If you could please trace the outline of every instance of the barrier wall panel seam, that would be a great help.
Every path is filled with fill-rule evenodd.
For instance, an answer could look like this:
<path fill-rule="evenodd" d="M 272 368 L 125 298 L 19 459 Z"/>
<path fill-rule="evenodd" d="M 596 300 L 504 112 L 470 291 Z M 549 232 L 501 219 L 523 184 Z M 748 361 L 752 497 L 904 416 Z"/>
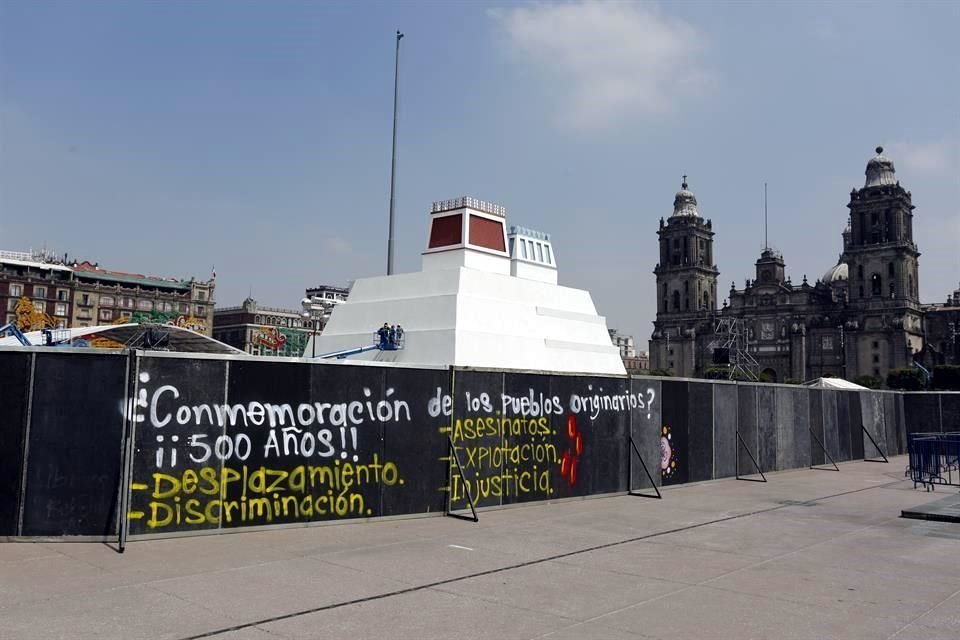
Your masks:
<path fill-rule="evenodd" d="M 25 513 L 29 458 L 30 431 L 32 423 L 33 402 L 34 396 L 36 353 L 31 353 L 29 370 L 28 399 L 25 415 L 26 421 L 23 438 L 21 474 L 21 482 L 19 494 L 18 512 L 17 533 L 22 536 Z"/>
<path fill-rule="evenodd" d="M 228 360 L 225 362 L 224 371 L 223 397 L 225 402 L 229 402 L 229 394 L 230 374 L 232 366 L 232 362 Z M 222 517 L 217 524 L 216 530 L 219 532 L 225 529 Z M 227 430 L 227 425 L 224 423 L 222 434 L 220 435 L 226 436 Z M 224 468 L 226 468 L 226 461 L 221 461 L 221 473 Z M 221 499 L 225 499 L 226 497 L 225 489 L 223 489 L 221 493 Z M 312 388 L 312 370 L 310 373 L 310 383 Z M 238 531 L 243 528 L 237 527 Z"/>
<path fill-rule="evenodd" d="M 125 409 L 122 413 L 122 422 L 120 444 L 120 454 L 121 458 L 120 471 L 121 475 L 118 485 L 118 511 L 115 517 L 117 529 L 118 544 L 122 552 L 125 545 L 128 533 L 129 515 L 129 486 L 132 482 L 132 455 L 131 438 L 134 421 L 131 416 L 133 407 L 130 398 L 135 398 L 137 394 L 131 394 L 130 386 L 131 382 L 130 371 L 134 369 L 133 383 L 137 382 L 139 363 L 134 353 L 134 359 L 130 359 L 130 352 L 127 352 L 126 357 L 124 388 L 126 396 L 123 401 Z"/>

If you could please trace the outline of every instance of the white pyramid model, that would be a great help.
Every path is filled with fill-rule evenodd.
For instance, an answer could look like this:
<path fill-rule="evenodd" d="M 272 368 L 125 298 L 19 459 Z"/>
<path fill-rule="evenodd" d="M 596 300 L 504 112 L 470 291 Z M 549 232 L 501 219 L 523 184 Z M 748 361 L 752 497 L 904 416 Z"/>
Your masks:
<path fill-rule="evenodd" d="M 556 257 L 548 235 L 513 226 L 508 237 L 503 207 L 466 197 L 434 203 L 421 272 L 357 279 L 346 302 L 336 307 L 322 334 L 306 347 L 305 355 L 334 353 L 372 345 L 376 330 L 385 323 L 403 326 L 404 348 L 394 351 L 374 349 L 351 355 L 339 362 L 376 361 L 421 366 L 455 366 L 620 375 L 626 373 L 618 350 L 610 341 L 605 319 L 598 315 L 589 292 L 557 285 Z"/>

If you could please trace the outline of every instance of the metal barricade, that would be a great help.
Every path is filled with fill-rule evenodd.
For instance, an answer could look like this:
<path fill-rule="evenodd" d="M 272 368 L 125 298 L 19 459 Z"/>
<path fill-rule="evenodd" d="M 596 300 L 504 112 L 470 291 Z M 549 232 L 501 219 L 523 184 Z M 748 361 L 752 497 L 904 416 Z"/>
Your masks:
<path fill-rule="evenodd" d="M 960 432 L 949 432 L 945 433 L 918 433 L 910 434 L 908 443 L 909 463 L 908 473 L 915 487 L 919 484 L 924 486 L 928 491 L 933 490 L 936 485 L 960 486 Z"/>

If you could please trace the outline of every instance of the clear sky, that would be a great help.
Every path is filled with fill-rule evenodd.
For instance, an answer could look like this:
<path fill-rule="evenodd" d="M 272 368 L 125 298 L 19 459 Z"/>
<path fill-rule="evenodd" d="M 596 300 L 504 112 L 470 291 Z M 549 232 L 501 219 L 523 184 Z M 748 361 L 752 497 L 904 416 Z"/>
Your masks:
<path fill-rule="evenodd" d="M 850 189 L 863 186 L 865 163 L 881 143 L 914 200 L 922 299 L 940 303 L 960 279 L 960 2 L 743 2 L 613 3 L 196 1 L 54 2 L 0 0 L 0 249 L 48 248 L 118 270 L 177 277 L 207 277 L 216 266 L 218 306 L 239 304 L 250 291 L 263 304 L 296 308 L 306 286 L 343 283 L 385 271 L 395 28 L 402 29 L 397 261 L 399 271 L 418 270 L 431 200 L 470 195 L 506 205 L 509 221 L 552 233 L 562 284 L 589 289 L 608 325 L 634 334 L 645 347 L 655 312 L 654 281 L 658 219 L 669 214 L 683 173 L 699 200 L 701 214 L 713 220 L 721 300 L 733 280 L 741 288 L 762 248 L 762 184 L 768 182 L 771 244 L 783 252 L 793 282 L 817 278 L 838 260 Z"/>

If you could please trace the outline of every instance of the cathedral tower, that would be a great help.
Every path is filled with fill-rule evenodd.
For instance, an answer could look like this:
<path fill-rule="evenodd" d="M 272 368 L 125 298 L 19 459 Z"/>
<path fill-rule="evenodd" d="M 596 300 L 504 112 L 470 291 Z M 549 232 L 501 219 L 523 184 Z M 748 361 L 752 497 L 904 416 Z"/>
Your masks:
<path fill-rule="evenodd" d="M 691 376 L 705 364 L 697 361 L 695 348 L 698 326 L 708 314 L 715 310 L 717 297 L 716 283 L 719 273 L 713 261 L 713 239 L 712 222 L 699 216 L 697 198 L 688 188 L 685 175 L 681 190 L 675 194 L 673 213 L 666 222 L 661 218 L 658 232 L 660 259 L 654 271 L 657 284 L 657 313 L 654 332 L 650 343 L 651 369 L 669 369 L 674 375 Z"/>
<path fill-rule="evenodd" d="M 876 154 L 867 164 L 865 186 L 851 191 L 849 204 L 850 216 L 842 259 L 848 266 L 850 308 L 859 312 L 859 337 L 846 356 L 855 362 L 855 370 L 861 375 L 885 375 L 889 369 L 910 366 L 913 353 L 922 349 L 921 318 L 918 293 L 918 251 L 912 235 L 913 208 L 911 194 L 903 188 L 896 178 L 893 162 L 883 154 L 883 147 L 877 147 Z"/>

